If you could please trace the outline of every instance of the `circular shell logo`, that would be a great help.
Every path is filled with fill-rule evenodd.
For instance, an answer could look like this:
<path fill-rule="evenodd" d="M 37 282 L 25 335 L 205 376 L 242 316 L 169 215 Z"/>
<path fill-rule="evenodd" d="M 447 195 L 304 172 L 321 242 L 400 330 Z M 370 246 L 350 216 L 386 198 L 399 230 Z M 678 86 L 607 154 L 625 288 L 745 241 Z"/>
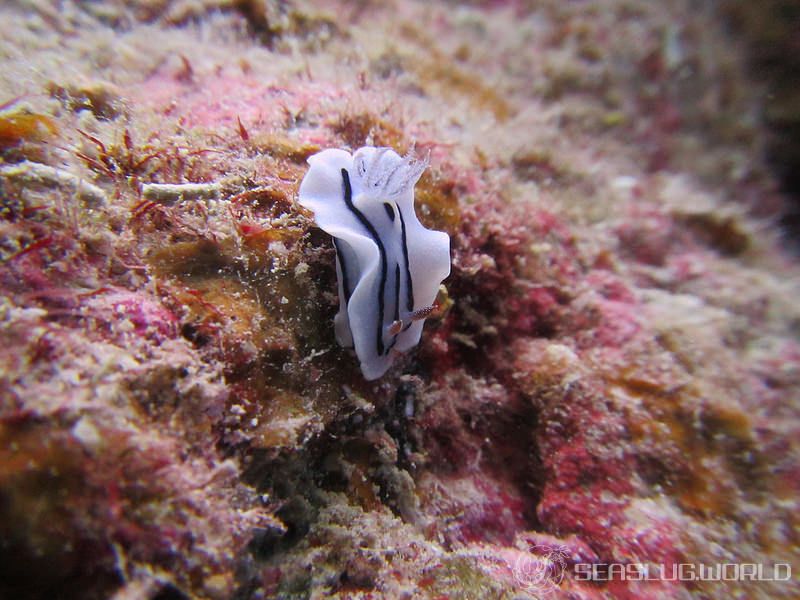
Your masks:
<path fill-rule="evenodd" d="M 565 548 L 560 546 L 532 546 L 527 554 L 520 554 L 515 563 L 512 570 L 515 581 L 526 590 L 541 595 L 554 590 L 562 581 L 566 570 L 568 554 Z"/>

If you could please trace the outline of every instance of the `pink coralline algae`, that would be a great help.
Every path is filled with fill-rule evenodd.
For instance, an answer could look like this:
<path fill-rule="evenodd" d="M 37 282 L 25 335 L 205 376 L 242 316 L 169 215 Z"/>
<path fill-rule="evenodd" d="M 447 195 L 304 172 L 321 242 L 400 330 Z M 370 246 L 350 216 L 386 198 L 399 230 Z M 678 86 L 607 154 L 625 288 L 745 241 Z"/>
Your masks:
<path fill-rule="evenodd" d="M 12 598 L 313 598 L 554 599 L 797 598 L 800 566 L 800 317 L 791 189 L 760 152 L 774 143 L 763 125 L 781 122 L 748 65 L 764 38 L 791 47 L 777 0 L 756 14 L 723 0 L 698 13 L 694 4 L 605 0 L 598 4 L 556 2 L 383 3 L 136 0 L 128 3 L 30 3 L 0 7 L 0 382 L 0 596 Z M 330 324 L 338 309 L 335 258 L 329 239 L 297 200 L 308 157 L 326 148 L 357 149 L 365 145 L 430 156 L 430 165 L 414 188 L 421 224 L 450 235 L 452 267 L 418 346 L 400 356 L 376 381 L 365 381 L 352 351 L 337 344 Z"/>

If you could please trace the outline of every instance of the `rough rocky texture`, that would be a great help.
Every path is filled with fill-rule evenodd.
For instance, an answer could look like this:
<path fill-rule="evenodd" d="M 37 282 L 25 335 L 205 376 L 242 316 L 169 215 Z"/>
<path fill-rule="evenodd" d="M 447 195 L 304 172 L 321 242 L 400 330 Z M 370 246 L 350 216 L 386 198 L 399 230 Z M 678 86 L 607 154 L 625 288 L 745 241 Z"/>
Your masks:
<path fill-rule="evenodd" d="M 653 2 L 315 3 L 218 0 L 54 3 L 39 0 L 0 7 L 0 157 L 0 596 L 19 598 L 533 598 L 796 598 L 800 587 L 792 581 L 580 581 L 577 563 L 717 564 L 782 562 L 800 570 L 800 340 L 799 271 L 775 222 L 784 215 L 783 201 L 762 159 L 760 88 L 750 80 L 715 3 Z M 352 352 L 336 347 L 331 320 L 337 308 L 332 244 L 295 201 L 307 156 L 328 146 L 356 148 L 366 143 L 432 154 L 416 195 L 424 223 L 452 235 L 453 267 L 438 320 L 428 322 L 421 346 L 376 383 L 364 383 Z"/>

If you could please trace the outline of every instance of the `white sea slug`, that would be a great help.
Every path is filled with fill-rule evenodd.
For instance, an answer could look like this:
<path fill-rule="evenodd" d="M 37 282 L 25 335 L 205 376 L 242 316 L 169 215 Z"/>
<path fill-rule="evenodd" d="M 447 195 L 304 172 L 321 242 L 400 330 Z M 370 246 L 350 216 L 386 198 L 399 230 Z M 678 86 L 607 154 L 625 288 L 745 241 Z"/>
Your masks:
<path fill-rule="evenodd" d="M 419 342 L 425 318 L 430 314 L 440 285 L 450 272 L 449 236 L 444 232 L 428 230 L 419 222 L 414 210 L 414 186 L 427 165 L 427 161 L 399 155 L 391 149 L 366 146 L 352 154 L 342 149 L 327 149 L 308 158 L 310 167 L 300 186 L 299 203 L 314 212 L 317 225 L 333 237 L 340 304 L 334 322 L 336 338 L 342 346 L 355 348 L 364 377 L 369 381 L 381 377 L 392 364 L 397 355 L 410 349 Z"/>

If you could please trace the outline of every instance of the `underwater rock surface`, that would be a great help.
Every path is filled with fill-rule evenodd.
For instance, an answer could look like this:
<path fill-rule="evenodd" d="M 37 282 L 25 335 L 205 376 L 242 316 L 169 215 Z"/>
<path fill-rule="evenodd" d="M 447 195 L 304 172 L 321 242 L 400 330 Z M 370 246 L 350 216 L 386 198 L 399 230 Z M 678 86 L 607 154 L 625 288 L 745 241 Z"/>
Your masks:
<path fill-rule="evenodd" d="M 635 2 L 301 2 L 142 0 L 131 2 L 44 2 L 0 6 L 0 535 L 0 596 L 12 598 L 649 598 L 796 598 L 800 593 L 800 268 L 778 223 L 787 211 L 763 155 L 762 98 L 715 4 Z M 453 266 L 436 316 L 428 319 L 420 345 L 373 383 L 364 380 L 353 352 L 338 346 L 330 323 L 337 310 L 335 260 L 330 241 L 296 200 L 308 157 L 324 148 L 368 145 L 430 153 L 431 164 L 415 188 L 422 225 L 450 234 Z M 762 564 L 762 576 L 718 580 L 672 576 L 673 567 Z M 638 565 L 649 565 L 651 578 L 633 577 Z"/>

